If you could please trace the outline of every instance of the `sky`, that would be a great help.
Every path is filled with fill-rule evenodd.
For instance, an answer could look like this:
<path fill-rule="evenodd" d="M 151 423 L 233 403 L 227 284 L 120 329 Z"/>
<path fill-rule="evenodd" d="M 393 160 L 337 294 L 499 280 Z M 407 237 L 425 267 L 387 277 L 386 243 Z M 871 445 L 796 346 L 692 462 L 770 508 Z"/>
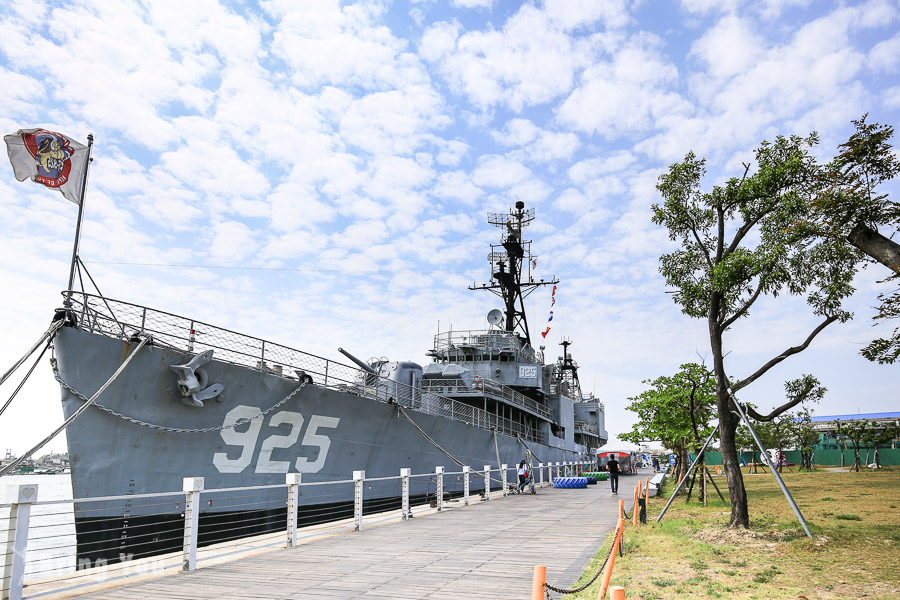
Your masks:
<path fill-rule="evenodd" d="M 819 133 L 818 155 L 827 160 L 851 133 L 853 118 L 896 125 L 900 114 L 900 1 L 724 0 L 547 0 L 536 2 L 493 0 L 178 2 L 0 0 L 0 130 L 44 127 L 82 142 L 94 134 L 80 255 L 104 295 L 171 312 L 344 362 L 339 346 L 359 356 L 425 362 L 437 331 L 487 329 L 486 314 L 501 303 L 491 293 L 466 289 L 490 280 L 487 255 L 500 233 L 485 218 L 522 200 L 537 216 L 526 232 L 538 261 L 535 276 L 560 279 L 550 324 L 550 290 L 542 287 L 526 299 L 531 334 L 552 362 L 570 337 L 583 388 L 604 402 L 611 443 L 636 420 L 626 400 L 648 388 L 643 381 L 675 373 L 684 362 L 712 361 L 705 322 L 681 314 L 659 273 L 659 256 L 676 247 L 650 217 L 658 176 L 690 151 L 708 159 L 704 190 L 742 173 L 759 143 L 779 135 Z M 2 278 L 0 367 L 5 372 L 46 330 L 67 280 L 78 207 L 59 193 L 15 178 L 10 165 L 0 166 L 0 274 Z M 889 271 L 875 264 L 856 276 L 850 323 L 831 325 L 802 353 L 783 362 L 739 394 L 763 409 L 784 403 L 784 382 L 810 372 L 829 390 L 814 411 L 820 415 L 897 410 L 900 367 L 868 363 L 858 349 L 889 328 L 872 326 L 873 306 Z M 725 335 L 727 373 L 739 379 L 805 338 L 818 322 L 801 298 L 781 297 L 761 303 Z M 59 392 L 46 358 L 0 419 L 0 450 L 25 451 L 63 421 Z M 12 394 L 16 379 L 0 388 L 0 403 Z M 45 449 L 65 450 L 62 435 Z"/>

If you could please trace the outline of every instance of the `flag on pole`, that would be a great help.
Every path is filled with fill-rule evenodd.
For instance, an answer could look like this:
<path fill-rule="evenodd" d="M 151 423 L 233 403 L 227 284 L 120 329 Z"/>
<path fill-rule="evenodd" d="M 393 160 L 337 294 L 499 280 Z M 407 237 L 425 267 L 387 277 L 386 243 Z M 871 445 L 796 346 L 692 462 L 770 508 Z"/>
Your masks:
<path fill-rule="evenodd" d="M 87 163 L 88 147 L 61 134 L 43 129 L 20 129 L 17 133 L 4 136 L 10 161 L 13 167 L 16 179 L 22 181 L 29 179 L 53 189 L 57 189 L 69 200 L 77 204 L 81 203 L 82 184 Z"/>
<path fill-rule="evenodd" d="M 546 338 L 546 337 L 549 332 L 551 328 L 548 326 L 542 333 L 541 331 L 542 337 Z"/>

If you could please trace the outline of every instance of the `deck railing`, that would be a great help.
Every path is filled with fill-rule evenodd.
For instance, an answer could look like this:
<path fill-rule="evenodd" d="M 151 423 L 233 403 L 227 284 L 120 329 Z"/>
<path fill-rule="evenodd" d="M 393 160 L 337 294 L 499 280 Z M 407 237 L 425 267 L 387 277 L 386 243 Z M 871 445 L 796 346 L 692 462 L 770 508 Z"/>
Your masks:
<path fill-rule="evenodd" d="M 155 345 L 195 354 L 212 349 L 216 360 L 254 369 L 296 381 L 303 374 L 312 377 L 314 384 L 384 402 L 394 401 L 413 410 L 446 417 L 486 429 L 496 428 L 500 433 L 514 436 L 518 434 L 530 441 L 543 444 L 546 436 L 539 431 L 507 422 L 480 409 L 426 390 L 417 389 L 405 384 L 372 375 L 360 369 L 275 343 L 198 321 L 130 303 L 72 291 L 72 310 L 78 329 L 128 341 L 138 335 L 150 335 Z"/>
<path fill-rule="evenodd" d="M 460 396 L 472 395 L 477 396 L 485 395 L 503 400 L 507 403 L 526 409 L 550 421 L 553 412 L 547 407 L 507 386 L 477 376 L 470 385 L 458 378 L 452 379 L 422 379 L 422 389 L 443 395 Z"/>

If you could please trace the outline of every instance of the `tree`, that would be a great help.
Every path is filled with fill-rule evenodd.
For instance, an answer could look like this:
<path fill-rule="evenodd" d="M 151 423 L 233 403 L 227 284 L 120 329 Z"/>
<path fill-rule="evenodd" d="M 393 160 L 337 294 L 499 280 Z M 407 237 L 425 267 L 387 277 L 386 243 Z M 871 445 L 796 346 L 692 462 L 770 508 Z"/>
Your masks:
<path fill-rule="evenodd" d="M 645 440 L 658 440 L 665 446 L 674 450 L 679 457 L 680 470 L 687 466 L 687 455 L 689 451 L 699 451 L 712 429 L 709 423 L 715 413 L 715 392 L 713 375 L 704 365 L 689 363 L 681 366 L 679 372 L 673 376 L 665 376 L 642 382 L 652 387 L 639 395 L 628 399 L 631 403 L 626 408 L 639 416 L 631 431 L 619 436 L 622 440 L 637 444 Z"/>
<path fill-rule="evenodd" d="M 862 441 L 868 445 L 872 445 L 875 451 L 874 456 L 874 462 L 877 468 L 881 468 L 880 461 L 879 450 L 881 446 L 892 443 L 898 437 L 898 432 L 897 428 L 889 426 L 882 428 L 873 425 L 863 434 Z"/>
<path fill-rule="evenodd" d="M 854 450 L 854 463 L 850 469 L 859 472 L 861 463 L 860 454 L 860 448 L 862 440 L 870 428 L 869 421 L 854 421 L 844 422 L 837 419 L 834 435 L 837 440 L 843 439 L 852 441 Z"/>
<path fill-rule="evenodd" d="M 860 119 L 852 121 L 856 131 L 846 142 L 840 145 L 840 152 L 825 170 L 825 187 L 814 203 L 814 221 L 809 225 L 820 234 L 842 238 L 865 253 L 868 257 L 892 270 L 895 274 L 890 279 L 900 281 L 900 245 L 878 230 L 882 230 L 891 235 L 900 229 L 900 204 L 879 193 L 879 186 L 900 174 L 900 161 L 892 151 L 891 141 L 894 128 L 876 123 L 866 123 L 867 114 Z M 896 328 L 890 337 L 876 339 L 860 351 L 867 360 L 890 365 L 900 358 L 900 328 Z M 880 305 L 875 320 L 900 318 L 900 291 L 879 295 Z"/>
<path fill-rule="evenodd" d="M 730 526 L 747 527 L 749 523 L 746 494 L 736 452 L 734 436 L 739 418 L 735 413 L 731 393 L 738 392 L 790 356 L 803 351 L 826 326 L 852 318 L 842 307 L 842 301 L 854 291 L 851 282 L 862 255 L 857 249 L 831 236 L 815 236 L 796 224 L 812 220 L 813 202 L 822 179 L 822 168 L 809 153 L 818 140 L 815 133 L 806 138 L 778 136 L 774 143 L 765 142 L 755 151 L 756 171 L 745 165 L 743 176 L 707 192 L 700 191 L 700 182 L 705 173 L 705 161 L 691 153 L 660 176 L 657 187 L 665 203 L 653 205 L 653 221 L 668 228 L 669 237 L 681 245 L 676 251 L 661 256 L 661 271 L 669 287 L 674 288 L 673 299 L 688 316 L 707 320 L 715 377 L 721 448 L 732 503 Z M 781 350 L 751 373 L 730 385 L 724 364 L 725 350 L 724 334 L 741 319 L 748 317 L 752 307 L 762 295 L 775 297 L 783 294 L 804 296 L 813 313 L 822 320 L 800 344 Z M 764 415 L 751 410 L 751 417 L 766 422 L 802 402 L 815 387 L 810 376 L 799 382 L 787 403 Z"/>
<path fill-rule="evenodd" d="M 801 408 L 797 413 L 795 424 L 793 431 L 793 441 L 801 452 L 801 458 L 800 469 L 806 468 L 809 473 L 813 468 L 812 460 L 813 450 L 813 446 L 819 441 L 820 435 L 818 431 L 812 426 L 812 416 L 811 411 L 807 408 Z"/>

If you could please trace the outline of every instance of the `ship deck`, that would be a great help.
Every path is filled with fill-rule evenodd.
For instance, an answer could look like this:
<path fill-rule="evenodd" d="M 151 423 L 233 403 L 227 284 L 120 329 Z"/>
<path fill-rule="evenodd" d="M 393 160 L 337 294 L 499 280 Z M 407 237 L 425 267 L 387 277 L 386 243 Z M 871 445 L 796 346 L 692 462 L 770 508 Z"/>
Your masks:
<path fill-rule="evenodd" d="M 609 487 L 602 483 L 582 489 L 539 489 L 537 494 L 514 495 L 418 516 L 410 521 L 395 521 L 313 541 L 295 548 L 280 549 L 225 563 L 81 596 L 91 600 L 120 600 L 140 598 L 159 600 L 243 600 L 247 598 L 286 599 L 386 598 L 401 599 L 440 599 L 481 597 L 522 599 L 530 596 L 533 566 L 546 565 L 549 585 L 571 587 L 615 525 L 619 499 L 610 495 Z"/>

